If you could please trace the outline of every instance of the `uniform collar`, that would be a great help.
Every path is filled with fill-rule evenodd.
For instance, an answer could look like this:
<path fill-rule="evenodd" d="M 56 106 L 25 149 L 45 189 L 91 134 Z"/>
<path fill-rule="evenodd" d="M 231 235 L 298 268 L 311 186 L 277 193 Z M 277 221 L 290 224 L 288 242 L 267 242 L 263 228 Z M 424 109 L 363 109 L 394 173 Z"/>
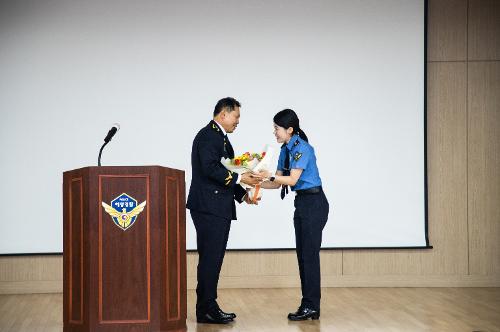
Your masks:
<path fill-rule="evenodd" d="M 219 124 L 216 120 L 213 120 L 213 121 L 219 128 L 225 137 L 227 134 L 225 130 L 222 126 L 223 125 Z"/>
<path fill-rule="evenodd" d="M 296 134 L 294 135 L 293 135 L 288 143 L 288 144 L 285 145 L 288 149 L 289 150 L 291 151 L 293 147 L 299 144 L 300 142 L 300 137 Z"/>

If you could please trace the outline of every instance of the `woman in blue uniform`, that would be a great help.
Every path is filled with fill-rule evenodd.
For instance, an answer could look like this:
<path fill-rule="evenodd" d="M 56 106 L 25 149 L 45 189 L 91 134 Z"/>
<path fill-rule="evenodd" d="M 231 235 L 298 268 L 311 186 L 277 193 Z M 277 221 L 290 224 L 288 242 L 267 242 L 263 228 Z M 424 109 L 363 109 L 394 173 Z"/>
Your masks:
<path fill-rule="evenodd" d="M 322 238 L 322 231 L 328 219 L 329 204 L 323 191 L 313 147 L 308 142 L 308 138 L 300 127 L 298 117 L 292 109 L 286 109 L 274 115 L 274 133 L 278 143 L 283 143 L 278 162 L 277 173 L 273 176 L 268 172 L 264 171 L 260 174 L 269 179 L 262 183 L 262 188 L 271 189 L 277 189 L 281 187 L 281 198 L 283 199 L 288 192 L 288 185 L 296 194 L 294 204 L 295 208 L 294 217 L 294 222 L 296 242 L 296 250 L 300 274 L 302 295 L 302 301 L 297 311 L 288 315 L 288 319 L 295 320 L 320 319 L 320 299 L 321 295 L 320 272 L 320 250 Z"/>

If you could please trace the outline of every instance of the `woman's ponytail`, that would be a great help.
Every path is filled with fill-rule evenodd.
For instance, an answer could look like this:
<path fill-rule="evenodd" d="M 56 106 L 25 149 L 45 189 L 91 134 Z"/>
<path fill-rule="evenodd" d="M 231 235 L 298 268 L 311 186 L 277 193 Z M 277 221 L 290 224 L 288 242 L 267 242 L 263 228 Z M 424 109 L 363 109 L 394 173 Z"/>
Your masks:
<path fill-rule="evenodd" d="M 307 142 L 308 142 L 308 138 L 307 136 L 302 129 L 298 128 L 299 129 L 295 132 L 299 135 L 299 137 L 302 139 Z"/>

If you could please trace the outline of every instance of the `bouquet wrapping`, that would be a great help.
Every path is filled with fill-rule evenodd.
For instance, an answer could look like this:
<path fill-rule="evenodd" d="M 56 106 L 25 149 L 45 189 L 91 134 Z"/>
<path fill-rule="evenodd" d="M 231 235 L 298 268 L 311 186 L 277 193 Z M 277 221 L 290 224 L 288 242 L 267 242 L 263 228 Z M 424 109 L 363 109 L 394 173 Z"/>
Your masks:
<path fill-rule="evenodd" d="M 272 173 L 272 168 L 271 164 L 273 160 L 274 149 L 268 145 L 261 154 L 247 152 L 232 159 L 222 157 L 221 162 L 227 169 L 239 174 L 242 174 L 250 171 L 251 172 L 257 173 L 262 170 L 266 170 Z M 247 189 L 248 195 L 251 201 L 255 203 L 258 199 L 262 197 L 262 191 L 259 184 L 253 188 L 243 183 L 239 183 L 243 188 Z"/>

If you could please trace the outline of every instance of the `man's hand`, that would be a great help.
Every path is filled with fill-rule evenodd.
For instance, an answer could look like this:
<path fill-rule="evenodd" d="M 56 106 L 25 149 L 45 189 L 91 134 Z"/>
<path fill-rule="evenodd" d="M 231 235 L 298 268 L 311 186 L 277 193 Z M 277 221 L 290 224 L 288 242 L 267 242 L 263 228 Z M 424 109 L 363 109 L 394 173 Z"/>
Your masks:
<path fill-rule="evenodd" d="M 257 198 L 257 199 L 254 203 L 250 198 L 249 193 L 248 191 L 244 198 L 244 200 L 247 204 L 252 205 L 258 205 L 259 201 L 261 200 L 261 198 Z"/>
<path fill-rule="evenodd" d="M 267 179 L 269 179 L 272 175 L 272 173 L 268 171 L 264 170 L 260 170 L 262 171 L 259 171 L 259 175 L 264 178 Z"/>
<path fill-rule="evenodd" d="M 253 187 L 258 184 L 259 184 L 263 181 L 263 177 L 260 175 L 250 172 L 245 172 L 247 173 L 243 173 L 241 176 L 240 182 L 248 185 L 252 187 Z"/>

